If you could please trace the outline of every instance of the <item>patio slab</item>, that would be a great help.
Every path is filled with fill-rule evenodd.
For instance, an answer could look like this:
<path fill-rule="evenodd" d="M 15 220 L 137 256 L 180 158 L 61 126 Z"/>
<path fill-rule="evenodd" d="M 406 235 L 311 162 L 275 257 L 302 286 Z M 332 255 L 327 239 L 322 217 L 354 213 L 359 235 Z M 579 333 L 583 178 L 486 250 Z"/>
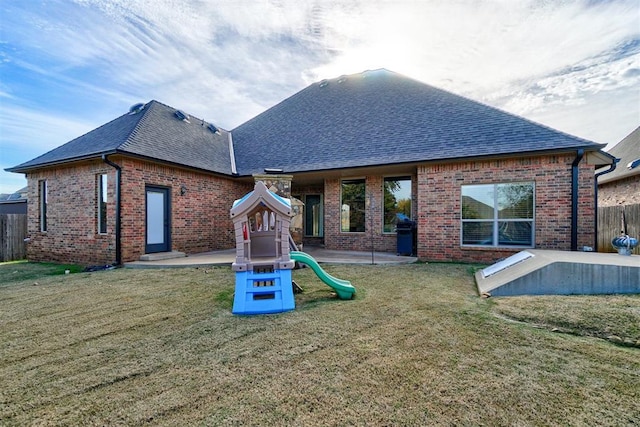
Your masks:
<path fill-rule="evenodd" d="M 394 253 L 380 252 L 350 251 L 341 251 L 329 250 L 319 247 L 305 246 L 304 251 L 316 259 L 319 263 L 330 264 L 403 264 L 416 262 L 418 258 L 410 256 L 399 256 Z M 193 254 L 182 257 L 167 259 L 161 259 L 145 261 L 137 261 L 124 263 L 124 267 L 129 268 L 177 268 L 192 267 L 229 266 L 235 261 L 236 250 L 234 249 L 215 251 Z"/>

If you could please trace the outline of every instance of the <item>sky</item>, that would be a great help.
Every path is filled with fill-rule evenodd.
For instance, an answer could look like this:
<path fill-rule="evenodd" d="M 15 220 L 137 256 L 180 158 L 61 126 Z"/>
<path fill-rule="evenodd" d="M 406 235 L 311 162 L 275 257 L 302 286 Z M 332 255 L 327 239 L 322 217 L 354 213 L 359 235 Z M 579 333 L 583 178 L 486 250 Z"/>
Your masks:
<path fill-rule="evenodd" d="M 12 193 L 27 184 L 23 174 L 7 173 L 4 169 L 32 159 L 126 113 L 131 105 L 154 99 L 230 130 L 316 81 L 373 69 L 384 68 L 580 137 L 612 147 L 640 125 L 640 0 L 351 0 L 49 0 L 0 0 L 0 193 Z"/>

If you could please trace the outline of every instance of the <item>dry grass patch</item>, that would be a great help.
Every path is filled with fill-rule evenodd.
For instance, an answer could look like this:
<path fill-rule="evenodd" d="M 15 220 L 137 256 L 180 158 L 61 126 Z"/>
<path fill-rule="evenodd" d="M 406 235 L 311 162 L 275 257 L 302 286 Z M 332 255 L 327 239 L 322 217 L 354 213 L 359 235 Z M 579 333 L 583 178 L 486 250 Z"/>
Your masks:
<path fill-rule="evenodd" d="M 638 349 L 616 346 L 604 340 L 561 334 L 495 318 L 495 302 L 478 298 L 467 265 L 417 264 L 400 266 L 325 266 L 332 275 L 351 280 L 358 289 L 356 300 L 340 301 L 307 269 L 294 271 L 294 278 L 306 291 L 296 296 L 297 309 L 286 314 L 248 317 L 234 316 L 230 313 L 234 278 L 230 268 L 149 270 L 121 270 L 42 277 L 34 287 L 32 279 L 0 285 L 0 378 L 0 424 L 107 425 L 507 425 L 615 425 L 639 423 L 640 359 Z"/>
<path fill-rule="evenodd" d="M 582 295 L 578 296 L 528 296 L 501 298 L 493 299 L 498 313 L 512 319 L 531 323 L 557 331 L 584 336 L 591 336 L 606 339 L 625 345 L 640 347 L 640 295 L 603 295 L 597 296 Z"/>

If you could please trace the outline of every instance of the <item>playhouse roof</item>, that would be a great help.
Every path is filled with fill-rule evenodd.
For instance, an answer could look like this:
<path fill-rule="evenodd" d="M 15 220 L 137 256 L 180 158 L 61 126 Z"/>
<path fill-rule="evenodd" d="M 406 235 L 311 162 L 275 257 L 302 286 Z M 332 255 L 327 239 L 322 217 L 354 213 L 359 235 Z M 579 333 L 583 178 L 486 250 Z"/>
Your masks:
<path fill-rule="evenodd" d="M 254 186 L 254 190 L 248 193 L 240 199 L 235 200 L 230 211 L 231 218 L 238 218 L 252 210 L 258 205 L 263 204 L 267 207 L 287 216 L 291 216 L 291 203 L 289 199 L 286 199 L 270 191 L 262 181 L 257 181 Z"/>
<path fill-rule="evenodd" d="M 195 117 L 189 117 L 184 121 L 177 110 L 153 99 L 141 109 L 127 113 L 75 139 L 36 158 L 9 169 L 15 172 L 25 172 L 36 168 L 98 157 L 102 155 L 119 153 L 178 164 L 212 172 L 232 174 L 230 151 L 229 133 Z"/>

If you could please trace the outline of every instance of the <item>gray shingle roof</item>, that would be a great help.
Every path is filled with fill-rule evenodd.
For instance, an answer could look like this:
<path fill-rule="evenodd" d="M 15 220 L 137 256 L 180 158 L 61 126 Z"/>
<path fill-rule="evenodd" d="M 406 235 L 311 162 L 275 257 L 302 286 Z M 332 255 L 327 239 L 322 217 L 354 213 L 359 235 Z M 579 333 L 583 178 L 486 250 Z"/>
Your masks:
<path fill-rule="evenodd" d="M 607 152 L 620 160 L 617 165 L 615 170 L 602 176 L 597 180 L 600 184 L 626 178 L 635 175 L 640 175 L 640 165 L 630 168 L 627 166 L 631 163 L 640 160 L 640 126 L 633 131 Z"/>
<path fill-rule="evenodd" d="M 263 168 L 281 168 L 286 172 L 297 172 L 412 162 L 501 155 L 515 153 L 582 148 L 598 150 L 602 145 L 563 133 L 533 122 L 383 69 L 338 78 L 313 84 L 238 127 L 232 131 L 238 171 L 241 175 L 262 172 Z"/>
<path fill-rule="evenodd" d="M 139 114 L 125 114 L 102 126 L 34 159 L 9 169 L 11 171 L 20 172 L 47 165 L 95 157 L 108 153 L 116 152 L 150 158 L 222 174 L 232 174 L 229 151 L 228 132 L 221 129 L 219 135 L 208 129 L 208 123 L 196 118 L 191 117 L 188 124 L 175 116 L 175 109 L 156 101 L 150 101 Z"/>
<path fill-rule="evenodd" d="M 541 151 L 560 151 L 576 149 L 599 150 L 602 145 L 563 133 L 533 122 L 386 70 L 382 69 L 315 83 L 238 127 L 232 131 L 238 175 L 262 173 L 265 168 L 279 168 L 288 173 L 357 167 L 492 156 Z M 211 132 L 204 121 L 192 117 L 189 124 L 178 119 L 174 108 L 152 100 L 138 114 L 126 114 L 41 156 L 7 170 L 21 172 L 48 165 L 95 157 L 108 153 L 130 154 L 228 175 L 233 175 L 228 139 L 230 133 L 221 129 L 219 134 Z"/>

